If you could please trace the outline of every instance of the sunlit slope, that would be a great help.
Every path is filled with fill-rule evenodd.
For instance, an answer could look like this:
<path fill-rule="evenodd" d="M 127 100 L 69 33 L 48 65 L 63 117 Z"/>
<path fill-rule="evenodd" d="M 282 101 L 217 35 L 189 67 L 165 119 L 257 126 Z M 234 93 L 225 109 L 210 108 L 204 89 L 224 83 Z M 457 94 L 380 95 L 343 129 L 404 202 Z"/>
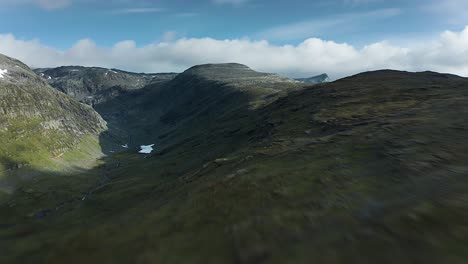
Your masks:
<path fill-rule="evenodd" d="M 97 149 L 99 146 L 97 142 L 99 133 L 105 129 L 106 125 L 104 120 L 90 107 L 79 103 L 67 96 L 55 90 L 22 63 L 6 56 L 0 55 L 0 69 L 5 70 L 0 80 L 0 136 L 1 140 L 0 147 L 0 175 L 14 174 L 20 169 L 24 170 L 49 167 L 52 163 L 51 158 L 60 157 L 72 149 L 83 140 L 94 141 Z"/>

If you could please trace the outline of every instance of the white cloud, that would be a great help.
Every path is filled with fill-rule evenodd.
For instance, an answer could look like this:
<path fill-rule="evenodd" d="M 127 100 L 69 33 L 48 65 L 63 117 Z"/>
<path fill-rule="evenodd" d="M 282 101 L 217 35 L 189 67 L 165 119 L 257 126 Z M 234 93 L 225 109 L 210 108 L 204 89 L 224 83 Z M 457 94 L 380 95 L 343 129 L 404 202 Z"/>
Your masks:
<path fill-rule="evenodd" d="M 162 39 L 163 42 L 170 42 L 176 39 L 177 35 L 177 32 L 173 31 L 168 31 L 164 33 Z"/>
<path fill-rule="evenodd" d="M 468 76 L 468 25 L 464 30 L 457 32 L 447 31 L 429 41 L 425 40 L 416 45 L 409 47 L 397 46 L 385 41 L 369 44 L 362 48 L 358 48 L 348 44 L 322 40 L 317 38 L 310 38 L 297 45 L 274 45 L 265 41 L 254 41 L 247 39 L 219 40 L 208 38 L 191 38 L 173 39 L 172 33 L 163 41 L 142 46 L 138 46 L 136 42 L 131 40 L 122 41 L 109 48 L 99 46 L 90 39 L 81 40 L 68 50 L 62 51 L 46 46 L 37 40 L 21 40 L 10 34 L 0 36 L 0 52 L 19 59 L 33 67 L 48 67 L 66 65 L 74 65 L 95 66 L 119 68 L 126 70 L 142 72 L 153 72 L 182 71 L 189 67 L 197 64 L 210 63 L 240 62 L 260 71 L 275 72 L 294 77 L 307 76 L 324 72 L 329 73 L 334 79 L 364 71 L 388 68 L 415 71 L 431 70 Z"/>

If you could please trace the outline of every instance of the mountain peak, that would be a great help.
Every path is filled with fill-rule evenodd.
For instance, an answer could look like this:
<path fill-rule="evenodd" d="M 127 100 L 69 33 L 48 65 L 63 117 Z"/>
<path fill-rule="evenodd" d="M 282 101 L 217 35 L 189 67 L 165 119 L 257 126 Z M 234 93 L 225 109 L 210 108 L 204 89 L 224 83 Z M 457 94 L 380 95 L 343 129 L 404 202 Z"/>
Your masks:
<path fill-rule="evenodd" d="M 319 75 L 307 78 L 299 78 L 295 80 L 306 83 L 316 84 L 328 82 L 330 81 L 328 74 L 324 73 Z"/>
<path fill-rule="evenodd" d="M 241 69 L 245 69 L 252 70 L 251 68 L 244 64 L 231 62 L 233 63 L 213 63 L 201 64 L 190 67 L 187 71 L 194 69 L 201 68 L 224 68 Z"/>
<path fill-rule="evenodd" d="M 241 86 L 254 84 L 277 83 L 288 83 L 295 82 L 292 80 L 278 75 L 278 74 L 258 72 L 245 65 L 237 63 L 223 63 L 219 64 L 206 64 L 194 66 L 184 72 L 180 75 L 181 79 L 185 76 L 197 76 L 207 80 L 225 82 L 232 85 Z"/>
<path fill-rule="evenodd" d="M 415 72 L 403 71 L 387 69 L 379 70 L 365 72 L 344 78 L 342 79 L 345 80 L 358 81 L 362 79 L 369 80 L 383 80 L 404 79 L 407 81 L 428 83 L 436 81 L 455 80 L 466 80 L 466 78 L 451 74 L 433 72 L 431 71 Z"/>
<path fill-rule="evenodd" d="M 15 59 L 7 56 L 0 53 L 0 66 L 17 66 L 21 68 L 28 69 L 30 68 L 23 63 L 18 60 Z"/>
<path fill-rule="evenodd" d="M 253 70 L 249 67 L 245 65 L 237 63 L 221 63 L 219 64 L 203 64 L 194 66 L 186 70 L 183 74 L 187 74 L 207 76 L 215 77 L 215 76 L 223 78 L 230 77 L 234 75 L 248 75 L 257 74 L 257 72 Z"/>
<path fill-rule="evenodd" d="M 26 65 L 18 60 L 12 58 L 4 55 L 0 53 L 0 80 L 4 82 L 15 83 L 38 82 L 42 82 L 42 80 Z"/>

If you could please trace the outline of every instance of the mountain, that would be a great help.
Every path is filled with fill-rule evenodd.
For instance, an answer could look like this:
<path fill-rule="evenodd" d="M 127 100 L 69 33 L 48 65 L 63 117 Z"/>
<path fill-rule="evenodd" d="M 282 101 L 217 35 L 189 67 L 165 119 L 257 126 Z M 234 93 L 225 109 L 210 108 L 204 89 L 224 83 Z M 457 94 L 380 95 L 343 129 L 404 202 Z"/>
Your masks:
<path fill-rule="evenodd" d="M 305 78 L 299 78 L 295 80 L 306 83 L 317 84 L 328 82 L 331 80 L 327 74 L 322 74 L 313 77 Z"/>
<path fill-rule="evenodd" d="M 271 74 L 259 73 L 239 64 L 213 64 L 192 67 L 167 83 L 151 85 L 116 97 L 95 107 L 108 122 L 109 132 L 100 135 L 109 142 L 130 140 L 129 147 L 109 155 L 100 166 L 66 177 L 47 175 L 40 181 L 24 183 L 14 194 L 0 199 L 0 246 L 7 254 L 0 254 L 0 263 L 311 263 L 450 263 L 463 263 L 467 261 L 468 214 L 468 168 L 466 162 L 468 158 L 468 79 L 453 75 L 430 72 L 415 73 L 395 71 L 367 72 L 307 89 L 307 85 Z M 138 154 L 137 146 L 155 144 L 153 154 Z M 107 148 L 118 148 L 116 143 Z"/>
<path fill-rule="evenodd" d="M 78 103 L 71 98 L 49 86 L 45 81 L 34 73 L 31 69 L 21 62 L 0 54 L 0 114 L 0 136 L 1 140 L 0 149 L 0 177 L 13 176 L 20 168 L 22 172 L 36 168 L 49 168 L 53 165 L 58 165 L 51 161 L 54 156 L 57 162 L 57 157 L 61 156 L 81 143 L 85 139 L 89 141 L 92 137 L 96 141 L 99 134 L 106 129 L 106 122 L 91 107 Z"/>
<path fill-rule="evenodd" d="M 167 146 L 184 139 L 192 137 L 196 134 L 214 133 L 218 129 L 225 130 L 232 126 L 236 126 L 231 130 L 236 130 L 242 123 L 236 124 L 235 116 L 245 116 L 247 120 L 252 110 L 272 102 L 278 98 L 286 95 L 288 91 L 300 88 L 295 81 L 273 74 L 256 72 L 244 65 L 232 64 L 211 64 L 195 66 L 180 74 L 170 82 L 153 84 L 134 92 L 125 94 L 105 103 L 96 106 L 95 108 L 106 120 L 109 124 L 109 134 L 118 141 L 113 147 L 108 148 L 114 151 L 122 150 L 119 145 L 128 144 L 132 147 L 158 142 L 159 147 Z M 216 137 L 221 135 L 212 135 Z"/>
<path fill-rule="evenodd" d="M 114 69 L 110 69 L 95 67 L 66 66 L 55 68 L 44 68 L 34 69 L 35 72 L 42 77 L 52 86 L 58 90 L 67 94 L 79 101 L 91 105 L 102 103 L 115 97 L 124 92 L 134 90 L 140 89 L 150 84 L 168 81 L 174 78 L 178 74 L 172 73 L 159 73 L 155 74 L 133 73 Z"/>

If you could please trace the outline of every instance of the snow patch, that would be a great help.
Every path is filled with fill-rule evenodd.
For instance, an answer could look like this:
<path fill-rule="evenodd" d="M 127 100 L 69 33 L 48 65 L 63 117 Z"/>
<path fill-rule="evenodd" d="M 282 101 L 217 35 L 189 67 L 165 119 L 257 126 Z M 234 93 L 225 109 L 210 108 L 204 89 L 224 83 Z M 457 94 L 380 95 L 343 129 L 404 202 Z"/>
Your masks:
<path fill-rule="evenodd" d="M 128 149 L 129 148 L 128 144 L 124 144 L 126 145 L 122 145 L 122 148 L 124 148 Z"/>
<path fill-rule="evenodd" d="M 141 150 L 140 149 L 139 153 L 144 154 L 149 154 L 153 152 L 153 146 L 156 144 L 151 144 L 153 145 L 142 145 L 140 146 Z"/>
<path fill-rule="evenodd" d="M 109 72 L 114 74 L 118 74 L 118 72 L 114 71 L 109 69 L 105 74 L 106 76 L 110 73 Z"/>
<path fill-rule="evenodd" d="M 48 76 L 48 80 L 51 80 L 53 78 L 50 76 Z"/>
<path fill-rule="evenodd" d="M 8 70 L 6 69 L 4 70 L 0 69 L 0 79 L 6 78 L 5 77 L 8 72 Z"/>

